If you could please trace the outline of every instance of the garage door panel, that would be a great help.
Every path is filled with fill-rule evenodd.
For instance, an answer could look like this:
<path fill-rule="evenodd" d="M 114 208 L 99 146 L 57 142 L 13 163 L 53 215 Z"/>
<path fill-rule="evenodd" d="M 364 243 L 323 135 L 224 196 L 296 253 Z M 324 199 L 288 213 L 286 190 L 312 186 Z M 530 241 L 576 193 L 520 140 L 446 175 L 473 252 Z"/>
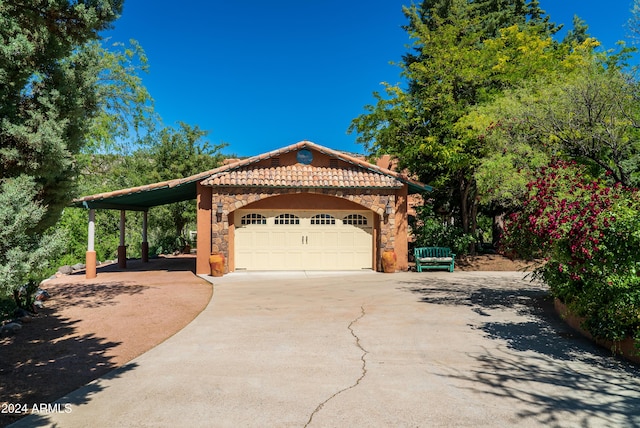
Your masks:
<path fill-rule="evenodd" d="M 265 255 L 265 259 L 269 264 L 262 268 L 262 270 L 291 270 L 290 266 L 299 266 L 301 263 L 301 254 L 299 253 L 292 252 L 289 250 L 284 249 L 280 250 L 274 250 L 269 252 Z"/>
<path fill-rule="evenodd" d="M 332 262 L 331 255 L 323 251 L 319 250 L 306 250 L 304 254 L 305 259 L 304 268 L 306 270 L 320 270 L 327 269 L 326 266 Z"/>
<path fill-rule="evenodd" d="M 272 231 L 268 236 L 268 240 L 265 244 L 269 244 L 273 247 L 279 248 L 280 247 L 287 247 L 285 248 L 297 247 L 301 245 L 300 240 L 300 232 L 293 233 L 289 231 Z"/>
<path fill-rule="evenodd" d="M 266 246 L 270 243 L 271 239 L 271 234 L 266 231 L 256 231 L 253 235 L 253 239 L 252 245 L 257 248 L 261 248 Z"/>
<path fill-rule="evenodd" d="M 354 262 L 353 257 L 353 255 L 347 252 L 338 252 L 336 255 L 335 265 L 337 270 L 345 269 L 349 266 L 353 266 Z"/>
<path fill-rule="evenodd" d="M 339 233 L 336 231 L 326 231 L 324 232 L 319 232 L 317 238 L 313 240 L 313 245 L 319 246 L 323 246 L 329 250 L 339 247 Z"/>
<path fill-rule="evenodd" d="M 268 268 L 269 266 L 269 253 L 266 251 L 261 251 L 253 253 L 252 264 L 252 265 L 257 266 L 257 269 L 263 270 Z"/>
<path fill-rule="evenodd" d="M 244 228 L 240 229 L 236 230 L 235 238 L 235 242 L 242 245 L 243 247 L 245 246 L 249 246 L 253 244 L 253 235 L 249 233 L 246 233 L 249 231 L 244 230 Z"/>
<path fill-rule="evenodd" d="M 241 264 L 238 264 L 238 268 L 243 269 L 250 265 L 253 269 L 260 270 L 265 270 L 268 266 L 268 253 L 265 251 L 253 251 L 247 250 L 249 251 L 242 251 L 238 253 L 238 258 Z"/>
<path fill-rule="evenodd" d="M 342 247 L 346 246 L 352 248 L 358 245 L 358 240 L 357 235 L 351 232 L 344 232 L 339 235 L 339 239 L 337 243 L 338 247 Z"/>
<path fill-rule="evenodd" d="M 369 247 L 371 250 L 373 232 L 371 227 L 367 228 L 362 228 L 353 226 L 354 230 L 353 237 L 354 235 L 354 245 L 364 247 Z"/>
<path fill-rule="evenodd" d="M 278 270 L 289 270 L 288 266 L 303 266 L 304 263 L 303 256 L 300 252 L 294 253 L 296 252 L 287 252 L 285 256 L 283 256 L 282 261 L 282 267 Z M 297 267 L 293 269 L 298 269 Z"/>

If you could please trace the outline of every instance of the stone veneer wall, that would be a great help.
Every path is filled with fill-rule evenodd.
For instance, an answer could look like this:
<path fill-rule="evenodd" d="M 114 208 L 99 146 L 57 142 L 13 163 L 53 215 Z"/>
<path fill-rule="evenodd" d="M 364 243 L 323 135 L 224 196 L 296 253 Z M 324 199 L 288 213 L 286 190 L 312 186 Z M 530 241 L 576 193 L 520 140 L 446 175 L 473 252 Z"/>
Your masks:
<path fill-rule="evenodd" d="M 380 226 L 380 233 L 378 237 L 378 242 L 376 268 L 379 269 L 380 255 L 384 250 L 394 250 L 395 233 L 396 189 L 325 189 L 321 188 L 315 189 L 281 188 L 240 188 L 234 187 L 224 189 L 216 186 L 212 193 L 212 233 L 211 252 L 222 252 L 228 261 L 230 244 L 229 239 L 229 215 L 236 210 L 263 199 L 287 194 L 310 193 L 327 195 L 348 200 L 373 211 L 379 215 L 382 220 Z M 223 213 L 219 222 L 217 221 L 216 210 L 218 202 L 223 203 Z M 385 215 L 385 207 L 389 200 L 394 211 L 388 216 Z"/>

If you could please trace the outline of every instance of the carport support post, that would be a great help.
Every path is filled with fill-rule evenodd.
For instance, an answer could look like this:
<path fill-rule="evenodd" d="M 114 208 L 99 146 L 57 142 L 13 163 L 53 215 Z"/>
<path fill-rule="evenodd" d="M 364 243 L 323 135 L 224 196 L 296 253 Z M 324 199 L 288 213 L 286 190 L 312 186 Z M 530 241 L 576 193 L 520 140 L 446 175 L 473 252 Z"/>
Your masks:
<path fill-rule="evenodd" d="M 120 214 L 120 244 L 118 248 L 118 266 L 121 268 L 126 268 L 127 261 L 126 258 L 125 234 L 125 215 L 126 211 L 121 209 Z"/>
<path fill-rule="evenodd" d="M 196 249 L 197 247 L 196 273 L 210 275 L 211 271 L 209 260 L 212 248 L 212 223 L 213 219 L 212 208 L 212 187 L 204 186 L 197 182 L 197 238 Z"/>
<path fill-rule="evenodd" d="M 86 268 L 85 270 L 87 279 L 92 279 L 97 277 L 96 269 L 97 262 L 96 253 L 94 248 L 95 242 L 95 209 L 89 209 L 88 234 L 88 243 L 86 255 Z"/>
<path fill-rule="evenodd" d="M 149 262 L 149 245 L 147 240 L 148 218 L 148 211 L 143 211 L 142 234 L 141 254 L 142 262 Z"/>

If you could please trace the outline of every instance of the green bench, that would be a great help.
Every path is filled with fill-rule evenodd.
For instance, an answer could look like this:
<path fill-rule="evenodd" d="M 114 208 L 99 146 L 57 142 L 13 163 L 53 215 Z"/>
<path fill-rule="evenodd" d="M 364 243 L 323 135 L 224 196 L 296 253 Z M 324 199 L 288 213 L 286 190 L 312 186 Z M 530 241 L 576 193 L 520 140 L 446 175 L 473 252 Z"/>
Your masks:
<path fill-rule="evenodd" d="M 415 262 L 417 271 L 421 272 L 426 269 L 448 269 L 449 273 L 454 271 L 455 254 L 451 252 L 450 248 L 444 247 L 416 247 L 414 250 Z"/>

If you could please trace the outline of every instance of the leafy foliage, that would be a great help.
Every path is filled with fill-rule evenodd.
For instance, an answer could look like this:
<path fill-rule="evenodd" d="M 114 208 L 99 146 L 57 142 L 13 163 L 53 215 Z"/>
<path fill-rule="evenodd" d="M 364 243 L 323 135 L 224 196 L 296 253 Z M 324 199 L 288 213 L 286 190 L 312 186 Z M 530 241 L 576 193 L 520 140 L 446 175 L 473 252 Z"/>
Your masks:
<path fill-rule="evenodd" d="M 108 28 L 122 10 L 122 0 L 94 0 L 79 2 L 63 0 L 44 0 L 22 1 L 0 2 L 0 255 L 0 295 L 5 295 L 26 282 L 38 284 L 49 259 L 63 246 L 62 233 L 47 231 L 54 224 L 73 193 L 77 170 L 75 157 L 86 144 L 86 137 L 97 114 L 100 98 L 96 87 L 100 66 L 99 59 L 83 46 L 99 38 L 98 32 Z"/>
<path fill-rule="evenodd" d="M 595 336 L 611 340 L 620 340 L 633 335 L 640 343 L 640 223 L 640 193 L 616 183 L 611 186 L 601 179 L 593 178 L 588 169 L 573 162 L 557 161 L 547 168 L 542 168 L 528 187 L 528 196 L 522 211 L 512 214 L 508 223 L 505 243 L 507 250 L 524 257 L 543 257 L 548 261 L 536 271 L 536 275 L 548 283 L 554 295 L 570 305 L 578 314 L 586 317 L 585 327 Z"/>
<path fill-rule="evenodd" d="M 638 82 L 623 71 L 631 50 L 623 47 L 617 52 L 596 53 L 599 42 L 589 36 L 587 24 L 577 18 L 561 44 L 551 37 L 557 30 L 535 1 L 503 0 L 472 1 L 458 0 L 427 0 L 404 10 L 409 23 L 405 28 L 414 40 L 414 50 L 406 55 L 399 67 L 407 86 L 385 84 L 385 94 L 375 93 L 376 102 L 351 123 L 350 131 L 375 155 L 390 154 L 397 158 L 400 166 L 437 189 L 432 196 L 436 209 L 446 221 L 433 216 L 428 207 L 422 214 L 422 223 L 416 230 L 418 245 L 454 245 L 455 239 L 475 236 L 477 214 L 482 210 L 497 218 L 514 212 L 508 225 L 505 250 L 524 257 L 547 257 L 547 263 L 536 273 L 551 285 L 553 292 L 587 317 L 588 328 L 598 337 L 617 338 L 638 333 L 640 296 L 636 271 L 640 258 L 638 236 L 638 193 L 627 188 L 640 182 Z M 639 14 L 636 0 L 634 18 Z M 566 158 L 578 163 L 558 161 Z"/>
<path fill-rule="evenodd" d="M 434 212 L 432 205 L 428 204 L 422 207 L 417 207 L 418 224 L 414 225 L 415 246 L 420 247 L 447 247 L 452 249 L 452 252 L 458 255 L 465 255 L 469 253 L 470 248 L 478 241 L 473 235 L 466 233 L 458 226 L 454 225 L 446 215 L 440 215 Z"/>
<path fill-rule="evenodd" d="M 37 200 L 37 194 L 34 179 L 25 175 L 14 178 L 5 178 L 0 181 L 0 297 L 7 296 L 29 280 L 41 281 L 39 277 L 48 266 L 49 259 L 64 246 L 64 237 L 62 233 L 48 234 L 41 235 L 33 233 L 33 229 L 39 220 L 46 214 L 46 210 Z"/>
<path fill-rule="evenodd" d="M 556 48 L 550 37 L 555 30 L 534 1 L 527 6 L 521 0 L 472 2 L 460 1 L 425 1 L 419 6 L 404 9 L 409 23 L 406 28 L 414 40 L 414 51 L 406 56 L 400 66 L 408 85 L 406 89 L 398 85 L 385 84 L 386 95 L 375 94 L 377 103 L 366 107 L 367 112 L 351 122 L 350 132 L 358 132 L 358 141 L 365 144 L 369 150 L 378 155 L 388 153 L 398 158 L 400 168 L 406 168 L 421 180 L 441 189 L 440 204 L 448 204 L 456 221 L 465 233 L 474 234 L 479 203 L 475 173 L 483 158 L 494 153 L 486 143 L 486 130 L 492 123 L 493 117 L 479 114 L 475 107 L 490 103 L 505 90 L 554 67 L 564 53 Z"/>
<path fill-rule="evenodd" d="M 23 174 L 33 176 L 38 189 L 38 198 L 47 211 L 40 220 L 38 230 L 42 231 L 55 222 L 72 193 L 74 177 L 76 173 L 74 157 L 85 144 L 85 137 L 96 114 L 98 103 L 96 87 L 99 64 L 95 56 L 83 49 L 84 44 L 98 38 L 98 32 L 107 28 L 120 12 L 122 7 L 122 0 L 96 0 L 89 2 L 77 2 L 36 0 L 28 2 L 3 2 L 0 9 L 0 122 L 0 178 L 17 177 Z"/>
<path fill-rule="evenodd" d="M 67 207 L 63 212 L 60 220 L 54 229 L 66 237 L 66 245 L 57 257 L 50 259 L 54 268 L 65 265 L 73 265 L 83 261 L 86 255 L 88 235 L 88 215 L 85 209 Z M 102 261 L 111 260 L 117 258 L 117 248 L 119 244 L 119 212 L 103 210 L 98 210 L 95 214 L 96 239 L 94 248 L 96 252 L 97 260 Z M 134 228 L 129 228 L 126 232 L 131 257 L 139 256 L 139 245 L 141 232 Z M 135 215 L 129 214 L 128 217 L 134 217 L 128 221 L 137 225 Z"/>
<path fill-rule="evenodd" d="M 638 158 L 640 151 L 639 137 L 640 111 L 637 107 L 638 84 L 625 75 L 618 66 L 604 65 L 601 58 L 586 52 L 580 55 L 571 55 L 572 63 L 581 66 L 563 73 L 555 73 L 552 82 L 547 79 L 535 81 L 509 92 L 490 107 L 485 107 L 482 113 L 495 115 L 496 123 L 488 130 L 490 142 L 509 150 L 516 145 L 526 145 L 531 153 L 546 153 L 547 157 L 554 156 L 569 157 L 611 174 L 614 179 L 626 185 L 635 185 L 639 182 Z"/>
<path fill-rule="evenodd" d="M 87 43 L 82 49 L 85 53 L 94 57 L 99 66 L 96 86 L 98 107 L 87 134 L 87 141 L 82 153 L 87 154 L 106 153 L 129 154 L 135 146 L 141 143 L 141 138 L 153 132 L 160 120 L 154 109 L 153 100 L 142 81 L 142 74 L 148 72 L 148 61 L 144 51 L 137 41 L 131 39 L 128 44 L 117 42 L 110 43 L 106 40 Z"/>
<path fill-rule="evenodd" d="M 181 121 L 178 128 L 165 128 L 150 136 L 154 142 L 146 147 L 139 150 L 122 163 L 122 169 L 118 168 L 118 176 L 127 179 L 128 183 L 121 187 L 126 187 L 140 185 L 185 177 L 215 168 L 221 165 L 223 157 L 219 152 L 226 145 L 222 144 L 212 146 L 203 138 L 209 133 L 196 126 L 192 126 Z M 191 201 L 186 201 L 153 208 L 150 212 L 150 219 L 149 224 L 152 229 L 151 237 L 158 241 L 162 239 L 164 242 L 175 241 L 181 237 L 185 239 L 185 226 L 190 223 L 195 224 L 196 214 L 195 203 Z"/>

